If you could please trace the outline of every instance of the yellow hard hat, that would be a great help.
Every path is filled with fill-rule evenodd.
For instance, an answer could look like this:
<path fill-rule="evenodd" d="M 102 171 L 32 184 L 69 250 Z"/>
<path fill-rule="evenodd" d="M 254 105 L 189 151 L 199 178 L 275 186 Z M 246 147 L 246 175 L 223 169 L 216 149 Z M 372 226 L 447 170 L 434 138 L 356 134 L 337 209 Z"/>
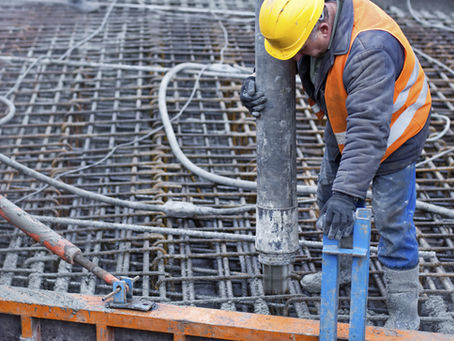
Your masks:
<path fill-rule="evenodd" d="M 261 32 L 265 39 L 265 48 L 268 53 L 275 58 L 282 60 L 287 60 L 295 56 L 305 43 L 320 17 L 323 11 L 324 5 L 324 0 L 264 0 L 260 10 L 259 19 L 259 24 Z"/>

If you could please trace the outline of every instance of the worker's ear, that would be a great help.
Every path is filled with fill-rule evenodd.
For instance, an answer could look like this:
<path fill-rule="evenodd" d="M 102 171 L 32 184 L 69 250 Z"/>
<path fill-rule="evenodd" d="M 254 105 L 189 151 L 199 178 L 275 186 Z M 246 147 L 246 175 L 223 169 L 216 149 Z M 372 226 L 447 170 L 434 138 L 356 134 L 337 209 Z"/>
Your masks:
<path fill-rule="evenodd" d="M 326 38 L 330 37 L 331 33 L 331 29 L 330 25 L 326 22 L 322 22 L 319 26 L 319 32 L 322 36 L 322 37 Z"/>

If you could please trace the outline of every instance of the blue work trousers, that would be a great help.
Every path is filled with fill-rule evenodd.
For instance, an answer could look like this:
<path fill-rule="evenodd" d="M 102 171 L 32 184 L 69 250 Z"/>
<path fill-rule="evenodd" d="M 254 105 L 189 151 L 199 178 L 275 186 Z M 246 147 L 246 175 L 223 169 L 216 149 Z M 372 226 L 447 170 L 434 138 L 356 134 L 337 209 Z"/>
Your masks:
<path fill-rule="evenodd" d="M 375 176 L 372 183 L 372 206 L 375 226 L 380 236 L 378 248 L 378 259 L 386 267 L 397 270 L 412 269 L 418 264 L 418 245 L 413 217 L 416 203 L 415 174 L 415 162 L 401 170 L 390 174 Z M 325 152 L 318 180 L 317 200 L 320 210 L 332 194 L 332 187 L 338 167 L 338 163 L 328 160 Z"/>

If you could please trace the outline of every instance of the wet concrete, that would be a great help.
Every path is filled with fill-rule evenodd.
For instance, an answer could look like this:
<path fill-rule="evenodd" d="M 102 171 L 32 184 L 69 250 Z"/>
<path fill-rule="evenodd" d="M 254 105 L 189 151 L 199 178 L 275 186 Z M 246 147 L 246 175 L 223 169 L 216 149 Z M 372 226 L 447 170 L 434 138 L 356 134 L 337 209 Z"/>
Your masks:
<path fill-rule="evenodd" d="M 86 308 L 86 303 L 69 294 L 63 293 L 59 293 L 43 290 L 33 290 L 17 287 L 12 287 L 0 285 L 1 298 L 8 301 L 14 301 L 20 303 L 43 305 L 50 305 L 72 309 L 76 311 L 81 309 Z"/>
<path fill-rule="evenodd" d="M 433 317 L 438 318 L 442 318 L 446 321 L 439 322 L 435 322 L 431 323 L 432 330 L 435 332 L 447 334 L 454 335 L 454 320 L 451 315 L 448 311 L 448 308 L 445 303 L 441 296 L 431 296 L 423 303 L 422 310 L 423 314 Z"/>

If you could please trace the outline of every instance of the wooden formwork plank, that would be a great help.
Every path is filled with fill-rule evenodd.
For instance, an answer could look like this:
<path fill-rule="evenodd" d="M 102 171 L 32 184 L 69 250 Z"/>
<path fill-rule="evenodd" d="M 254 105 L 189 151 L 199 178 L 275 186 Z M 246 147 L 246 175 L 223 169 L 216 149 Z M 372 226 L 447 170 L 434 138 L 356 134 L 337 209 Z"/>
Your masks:
<path fill-rule="evenodd" d="M 30 340 L 35 341 L 39 341 L 41 340 L 40 329 L 39 320 L 36 319 L 30 316 L 25 315 L 21 315 L 21 328 L 22 332 L 20 340 L 23 341 Z"/>
<path fill-rule="evenodd" d="M 155 310 L 147 312 L 106 308 L 100 297 L 18 288 L 0 286 L 0 313 L 32 317 L 38 319 L 50 319 L 77 323 L 92 324 L 97 326 L 97 332 L 111 328 L 123 328 L 173 334 L 175 340 L 184 340 L 186 335 L 231 340 L 265 341 L 273 340 L 317 341 L 319 333 L 319 325 L 318 321 L 300 319 L 296 318 L 245 313 L 193 307 L 183 307 L 166 304 L 158 304 Z M 382 340 L 393 341 L 454 341 L 454 336 L 412 331 L 400 331 L 374 327 L 366 327 L 366 340 L 375 341 Z M 339 323 L 338 328 L 338 339 L 348 339 L 348 324 Z M 111 334 L 107 333 L 104 340 L 108 340 Z"/>
<path fill-rule="evenodd" d="M 114 341 L 114 332 L 112 328 L 104 324 L 97 324 L 96 327 L 96 340 L 99 341 Z"/>

